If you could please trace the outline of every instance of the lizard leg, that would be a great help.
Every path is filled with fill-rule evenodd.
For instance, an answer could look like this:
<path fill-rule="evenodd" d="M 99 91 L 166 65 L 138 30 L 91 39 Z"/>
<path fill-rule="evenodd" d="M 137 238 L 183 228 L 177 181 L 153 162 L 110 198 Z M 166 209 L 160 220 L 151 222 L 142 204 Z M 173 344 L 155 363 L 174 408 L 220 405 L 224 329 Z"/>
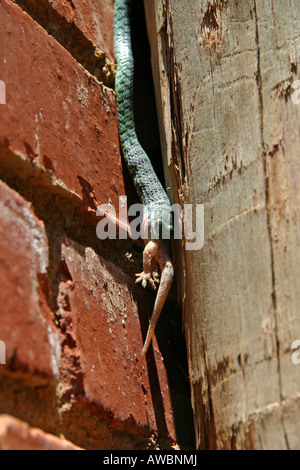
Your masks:
<path fill-rule="evenodd" d="M 159 247 L 157 241 L 149 241 L 145 247 L 143 253 L 143 272 L 135 275 L 137 276 L 136 283 L 141 283 L 144 288 L 146 287 L 148 282 L 151 288 L 155 290 L 156 288 L 157 278 L 153 275 L 153 271 L 157 264 L 156 256 L 158 252 Z"/>
<path fill-rule="evenodd" d="M 156 241 L 157 248 L 155 256 L 156 260 L 159 264 L 161 272 L 161 279 L 155 302 L 153 312 L 150 321 L 146 338 L 141 355 L 145 355 L 148 349 L 152 339 L 157 321 L 158 321 L 160 314 L 166 300 L 171 287 L 172 282 L 174 274 L 174 269 L 170 258 L 168 252 L 167 247 L 163 244 Z"/>

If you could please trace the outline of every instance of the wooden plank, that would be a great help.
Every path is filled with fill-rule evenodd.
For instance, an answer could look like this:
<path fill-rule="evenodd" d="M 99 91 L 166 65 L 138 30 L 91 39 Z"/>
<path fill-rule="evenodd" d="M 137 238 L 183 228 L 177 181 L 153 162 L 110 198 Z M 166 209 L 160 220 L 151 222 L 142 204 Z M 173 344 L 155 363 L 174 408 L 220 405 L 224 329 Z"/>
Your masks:
<path fill-rule="evenodd" d="M 292 84 L 298 78 L 300 38 L 300 3 L 293 0 L 246 0 L 239 2 L 228 0 L 184 0 L 164 0 L 145 3 L 160 121 L 161 138 L 168 184 L 173 187 L 173 201 L 205 205 L 205 245 L 200 251 L 177 250 L 177 270 L 183 306 L 197 446 L 203 449 L 275 449 L 300 448 L 300 368 L 292 363 L 292 342 L 300 338 L 300 217 L 300 158 L 300 105 L 294 104 Z"/>

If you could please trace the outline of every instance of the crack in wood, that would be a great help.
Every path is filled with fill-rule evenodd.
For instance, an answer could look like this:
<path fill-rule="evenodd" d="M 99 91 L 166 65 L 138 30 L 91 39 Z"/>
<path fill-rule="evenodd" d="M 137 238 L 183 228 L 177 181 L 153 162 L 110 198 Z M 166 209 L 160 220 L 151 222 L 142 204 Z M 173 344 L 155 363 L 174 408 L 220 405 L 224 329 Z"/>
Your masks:
<path fill-rule="evenodd" d="M 267 164 L 268 153 L 266 149 L 266 144 L 264 134 L 264 109 L 263 84 L 261 66 L 261 49 L 259 29 L 258 19 L 257 4 L 256 0 L 254 0 L 253 9 L 255 25 L 257 52 L 257 82 L 259 98 L 260 114 L 261 142 L 263 153 L 263 165 L 265 177 L 266 210 L 267 212 L 267 228 L 270 246 L 271 268 L 272 290 L 272 301 L 273 305 L 275 326 L 274 331 L 276 342 L 276 349 L 278 373 L 281 415 L 280 417 L 286 445 L 287 449 L 290 448 L 284 422 L 282 401 L 283 403 L 283 392 L 281 366 L 280 355 L 280 343 L 278 335 L 278 327 L 277 316 L 278 312 L 277 303 L 275 264 L 275 259 L 273 242 L 272 223 L 271 216 L 272 212 L 270 192 L 270 178 L 268 174 L 268 162 Z"/>
<path fill-rule="evenodd" d="M 201 24 L 201 43 L 205 45 L 208 48 L 214 46 L 219 47 L 221 46 L 223 30 L 222 32 L 222 11 L 223 7 L 227 4 L 227 0 L 217 0 L 211 4 L 209 3 L 206 11 L 203 17 Z"/>

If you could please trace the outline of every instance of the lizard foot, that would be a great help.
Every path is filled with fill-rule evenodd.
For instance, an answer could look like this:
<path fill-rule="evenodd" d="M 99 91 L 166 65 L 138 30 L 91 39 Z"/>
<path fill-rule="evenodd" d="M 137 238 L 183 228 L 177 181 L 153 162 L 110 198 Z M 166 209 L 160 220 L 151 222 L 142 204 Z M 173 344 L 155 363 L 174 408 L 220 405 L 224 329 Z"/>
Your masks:
<path fill-rule="evenodd" d="M 144 288 L 146 288 L 148 282 L 150 286 L 153 290 L 156 290 L 156 283 L 158 283 L 157 276 L 151 273 L 145 273 L 144 271 L 141 273 L 135 275 L 137 276 L 136 283 L 141 283 Z"/>

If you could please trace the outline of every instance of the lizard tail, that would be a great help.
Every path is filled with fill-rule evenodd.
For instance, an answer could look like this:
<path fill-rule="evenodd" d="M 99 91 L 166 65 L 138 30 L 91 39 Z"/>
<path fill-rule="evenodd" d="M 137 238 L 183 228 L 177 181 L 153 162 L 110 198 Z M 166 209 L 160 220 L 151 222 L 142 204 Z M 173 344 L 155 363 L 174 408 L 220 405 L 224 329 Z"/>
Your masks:
<path fill-rule="evenodd" d="M 168 259 L 161 268 L 161 278 L 160 283 L 155 302 L 153 312 L 151 317 L 145 342 L 142 351 L 142 355 L 145 356 L 146 354 L 152 339 L 157 321 L 158 321 L 161 311 L 166 300 L 171 287 L 174 274 L 174 269 L 172 263 L 170 259 Z"/>

